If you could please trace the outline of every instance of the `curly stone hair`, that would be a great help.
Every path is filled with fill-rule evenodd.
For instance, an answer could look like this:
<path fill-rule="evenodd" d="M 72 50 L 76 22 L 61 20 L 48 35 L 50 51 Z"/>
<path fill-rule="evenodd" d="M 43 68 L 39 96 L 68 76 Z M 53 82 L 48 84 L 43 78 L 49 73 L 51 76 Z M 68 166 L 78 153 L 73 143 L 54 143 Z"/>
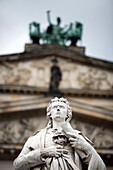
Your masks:
<path fill-rule="evenodd" d="M 52 124 L 51 113 L 50 113 L 53 101 L 54 102 L 64 102 L 67 106 L 67 114 L 66 121 L 70 122 L 69 121 L 71 120 L 72 116 L 72 110 L 70 106 L 70 104 L 67 99 L 63 98 L 64 97 L 60 98 L 56 97 L 52 99 L 47 106 L 47 110 L 46 108 L 47 114 L 47 118 L 49 121 L 48 126 L 52 127 Z"/>

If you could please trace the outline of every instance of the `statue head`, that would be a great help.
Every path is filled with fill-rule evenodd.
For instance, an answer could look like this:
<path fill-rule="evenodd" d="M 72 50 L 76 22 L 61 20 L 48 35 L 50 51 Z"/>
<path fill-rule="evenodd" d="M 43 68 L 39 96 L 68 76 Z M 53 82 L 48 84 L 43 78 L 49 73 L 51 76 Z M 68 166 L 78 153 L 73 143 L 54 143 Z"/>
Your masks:
<path fill-rule="evenodd" d="M 75 26 L 76 24 L 76 28 L 82 28 L 82 23 L 81 23 L 77 21 L 76 20 Z"/>
<path fill-rule="evenodd" d="M 52 61 L 53 65 L 57 65 L 58 61 L 56 58 L 54 58 L 50 61 Z"/>
<path fill-rule="evenodd" d="M 71 120 L 72 116 L 72 110 L 68 101 L 68 100 L 62 97 L 63 98 L 59 98 L 55 97 L 56 98 L 52 99 L 48 105 L 46 111 L 47 109 L 47 117 L 49 121 L 49 126 L 53 127 L 52 126 L 52 120 L 51 113 L 51 109 L 53 109 L 53 107 L 54 103 L 58 103 L 59 107 L 62 103 L 65 107 L 66 106 L 67 111 L 65 119 L 65 121 L 69 121 L 68 122 Z"/>
<path fill-rule="evenodd" d="M 59 26 L 61 22 L 61 18 L 59 17 L 57 17 L 57 23 Z"/>

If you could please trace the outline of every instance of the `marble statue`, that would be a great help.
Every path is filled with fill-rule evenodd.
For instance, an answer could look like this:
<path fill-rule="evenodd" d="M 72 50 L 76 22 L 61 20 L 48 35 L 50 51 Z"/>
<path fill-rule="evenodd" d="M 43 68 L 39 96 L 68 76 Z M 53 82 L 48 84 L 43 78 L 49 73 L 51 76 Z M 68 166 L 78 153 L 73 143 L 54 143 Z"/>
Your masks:
<path fill-rule="evenodd" d="M 47 113 L 48 123 L 47 127 L 39 131 L 28 139 L 18 157 L 15 159 L 13 164 L 15 168 L 15 170 L 86 170 L 84 169 L 91 170 L 106 170 L 105 164 L 104 163 L 101 158 L 93 147 L 92 145 L 93 145 L 91 141 L 79 131 L 72 128 L 69 122 L 71 120 L 72 116 L 72 110 L 69 103 L 67 99 L 54 97 L 56 98 L 51 100 L 47 107 Z"/>

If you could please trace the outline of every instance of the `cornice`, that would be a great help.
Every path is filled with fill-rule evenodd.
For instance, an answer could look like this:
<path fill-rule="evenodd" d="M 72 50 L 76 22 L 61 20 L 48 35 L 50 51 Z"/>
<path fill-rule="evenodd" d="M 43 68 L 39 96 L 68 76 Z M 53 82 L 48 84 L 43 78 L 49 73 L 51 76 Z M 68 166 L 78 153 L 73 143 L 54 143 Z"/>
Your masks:
<path fill-rule="evenodd" d="M 46 95 L 50 96 L 53 96 L 54 94 L 53 95 L 48 92 L 48 88 L 43 87 L 31 86 L 14 85 L 9 84 L 11 85 L 0 84 L 0 93 L 18 94 L 28 94 L 41 95 L 39 94 L 43 95 L 48 96 Z M 102 98 L 113 98 L 113 90 L 101 90 L 85 89 L 75 89 L 69 88 L 65 88 L 63 89 L 59 89 L 62 96 L 81 97 L 89 97 L 93 98 L 97 97 Z"/>
<path fill-rule="evenodd" d="M 1 55 L 0 58 L 0 62 L 7 62 L 20 61 L 35 59 L 39 59 L 50 56 L 54 56 L 63 58 L 73 60 L 71 61 L 76 62 L 90 66 L 96 67 L 99 68 L 106 69 L 112 71 L 113 71 L 113 62 L 109 62 L 107 61 L 101 60 L 87 56 L 84 54 L 85 48 L 83 47 L 70 47 L 54 45 L 42 45 L 26 44 L 25 47 L 25 51 L 22 53 L 13 54 L 7 55 Z"/>
<path fill-rule="evenodd" d="M 0 103 L 0 121 L 9 120 L 18 119 L 26 117 L 34 117 L 46 114 L 45 111 L 48 103 L 52 97 L 41 96 L 41 97 L 36 96 L 31 98 L 26 99 L 13 101 L 3 102 Z M 102 107 L 93 106 L 93 105 L 78 101 L 73 98 L 69 97 L 66 98 L 69 100 L 69 101 L 73 111 L 73 116 L 75 115 L 79 118 L 83 120 L 83 119 L 87 119 L 94 123 L 97 122 L 100 124 L 99 122 L 110 127 L 113 125 L 113 110 Z"/>

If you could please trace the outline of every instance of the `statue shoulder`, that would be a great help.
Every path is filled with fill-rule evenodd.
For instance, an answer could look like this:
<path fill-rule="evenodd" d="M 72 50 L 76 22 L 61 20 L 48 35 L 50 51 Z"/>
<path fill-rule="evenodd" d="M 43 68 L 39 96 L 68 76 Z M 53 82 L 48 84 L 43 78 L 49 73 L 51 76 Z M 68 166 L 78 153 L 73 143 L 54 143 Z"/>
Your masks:
<path fill-rule="evenodd" d="M 32 141 L 34 141 L 32 140 L 39 136 L 42 131 L 44 131 L 44 129 L 40 129 L 42 130 L 37 130 L 34 134 L 27 139 L 26 144 L 32 143 L 30 142 Z"/>
<path fill-rule="evenodd" d="M 38 130 L 30 137 L 32 137 L 37 135 L 44 131 L 46 131 L 46 128 L 40 130 Z"/>
<path fill-rule="evenodd" d="M 43 129 L 38 131 L 30 137 L 28 139 L 26 143 L 25 142 L 25 147 L 30 148 L 28 149 L 33 150 L 39 147 L 41 142 L 43 142 L 41 140 L 41 136 L 45 134 L 46 130 L 47 129 Z"/>

